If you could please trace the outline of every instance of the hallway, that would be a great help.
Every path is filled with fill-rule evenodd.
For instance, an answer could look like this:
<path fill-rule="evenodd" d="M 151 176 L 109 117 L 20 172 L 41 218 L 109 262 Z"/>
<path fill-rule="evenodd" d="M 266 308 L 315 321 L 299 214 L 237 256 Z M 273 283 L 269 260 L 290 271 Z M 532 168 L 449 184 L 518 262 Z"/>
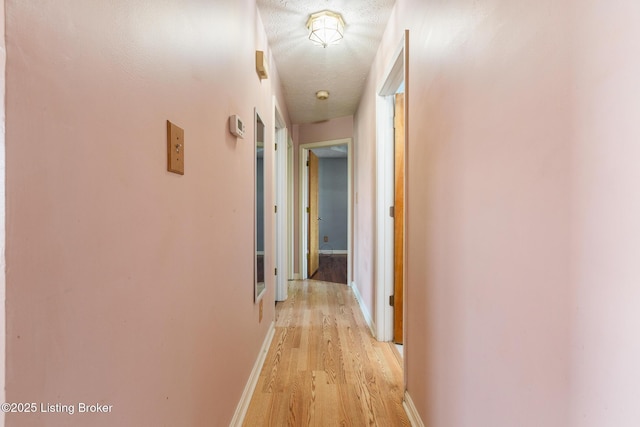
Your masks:
<path fill-rule="evenodd" d="M 2 6 L 0 167 L 4 206 L 0 209 L 0 295 L 4 298 L 0 381 L 6 403 L 28 402 L 75 405 L 81 402 L 114 406 L 110 414 L 7 413 L 0 427 L 227 426 L 244 418 L 248 425 L 333 425 L 406 424 L 401 398 L 412 422 L 441 427 L 640 427 L 640 220 L 640 1 L 372 0 L 359 10 L 352 1 L 216 0 L 170 0 L 58 1 L 0 0 Z M 287 281 L 306 277 L 305 147 L 350 142 L 347 249 L 349 286 Z M 391 97 L 402 79 L 405 83 L 405 177 L 403 295 L 404 357 L 401 370 L 389 345 L 372 340 L 368 324 L 384 339 L 393 313 L 390 269 L 380 259 L 392 250 L 383 244 L 397 212 L 390 182 L 382 178 L 393 158 L 383 136 L 393 135 Z M 344 39 L 334 47 L 312 46 L 306 22 L 324 7 L 344 16 Z M 264 294 L 256 299 L 256 260 L 264 258 Z M 306 90 L 294 90 L 294 82 L 311 83 L 313 74 L 325 78 Z M 309 53 L 319 57 L 307 68 L 300 62 Z M 364 66 L 361 71 L 346 66 L 341 57 Z M 263 177 L 258 207 L 258 164 Z M 274 344 L 260 380 L 262 361 Z M 373 23 L 385 27 L 373 38 Z M 291 26 L 270 18 L 284 15 Z M 175 161 L 185 168 L 180 174 L 170 164 Z M 264 238 L 258 250 L 258 224 Z"/>
<path fill-rule="evenodd" d="M 404 426 L 410 425 L 402 405 L 403 390 L 401 361 L 392 345 L 373 339 L 350 288 L 344 285 L 311 280 L 289 282 L 289 300 L 276 305 L 276 331 L 244 422 L 245 426 L 310 426 L 365 425 Z"/>

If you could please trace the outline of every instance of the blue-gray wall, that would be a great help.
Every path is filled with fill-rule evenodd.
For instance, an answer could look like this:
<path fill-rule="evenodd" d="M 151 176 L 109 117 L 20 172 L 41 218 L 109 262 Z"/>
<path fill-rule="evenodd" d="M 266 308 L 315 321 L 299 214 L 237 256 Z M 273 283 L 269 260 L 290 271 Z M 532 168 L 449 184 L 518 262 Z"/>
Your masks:
<path fill-rule="evenodd" d="M 346 251 L 348 247 L 348 167 L 347 158 L 319 158 L 319 215 L 322 219 L 319 223 L 319 249 L 323 250 Z M 324 236 L 328 236 L 328 242 L 324 243 Z"/>

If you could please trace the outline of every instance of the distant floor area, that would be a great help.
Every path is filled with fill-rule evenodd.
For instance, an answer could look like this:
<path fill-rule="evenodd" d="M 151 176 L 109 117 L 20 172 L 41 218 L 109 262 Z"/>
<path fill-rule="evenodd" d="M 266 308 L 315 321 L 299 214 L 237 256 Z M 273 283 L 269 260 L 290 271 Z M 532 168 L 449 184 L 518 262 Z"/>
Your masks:
<path fill-rule="evenodd" d="M 316 273 L 310 279 L 316 280 L 337 283 L 347 284 L 347 255 L 332 255 L 322 254 L 320 256 L 319 267 Z"/>

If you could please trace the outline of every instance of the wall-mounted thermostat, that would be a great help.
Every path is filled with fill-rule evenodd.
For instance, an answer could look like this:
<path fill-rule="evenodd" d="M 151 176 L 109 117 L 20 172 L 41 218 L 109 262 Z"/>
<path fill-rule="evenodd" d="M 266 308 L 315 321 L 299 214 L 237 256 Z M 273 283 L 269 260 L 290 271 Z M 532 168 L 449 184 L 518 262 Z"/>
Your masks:
<path fill-rule="evenodd" d="M 234 135 L 240 138 L 244 137 L 245 128 L 244 123 L 241 118 L 237 115 L 232 115 L 229 119 L 229 124 L 230 132 Z"/>

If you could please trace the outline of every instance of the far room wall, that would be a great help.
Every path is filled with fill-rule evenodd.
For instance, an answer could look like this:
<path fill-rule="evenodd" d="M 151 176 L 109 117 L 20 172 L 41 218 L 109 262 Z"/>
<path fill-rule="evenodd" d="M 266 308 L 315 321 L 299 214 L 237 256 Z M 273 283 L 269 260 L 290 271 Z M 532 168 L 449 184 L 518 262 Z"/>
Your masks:
<path fill-rule="evenodd" d="M 322 219 L 319 225 L 319 248 L 322 253 L 334 253 L 338 251 L 343 252 L 347 251 L 348 245 L 348 167 L 347 158 L 319 158 L 319 215 Z"/>

